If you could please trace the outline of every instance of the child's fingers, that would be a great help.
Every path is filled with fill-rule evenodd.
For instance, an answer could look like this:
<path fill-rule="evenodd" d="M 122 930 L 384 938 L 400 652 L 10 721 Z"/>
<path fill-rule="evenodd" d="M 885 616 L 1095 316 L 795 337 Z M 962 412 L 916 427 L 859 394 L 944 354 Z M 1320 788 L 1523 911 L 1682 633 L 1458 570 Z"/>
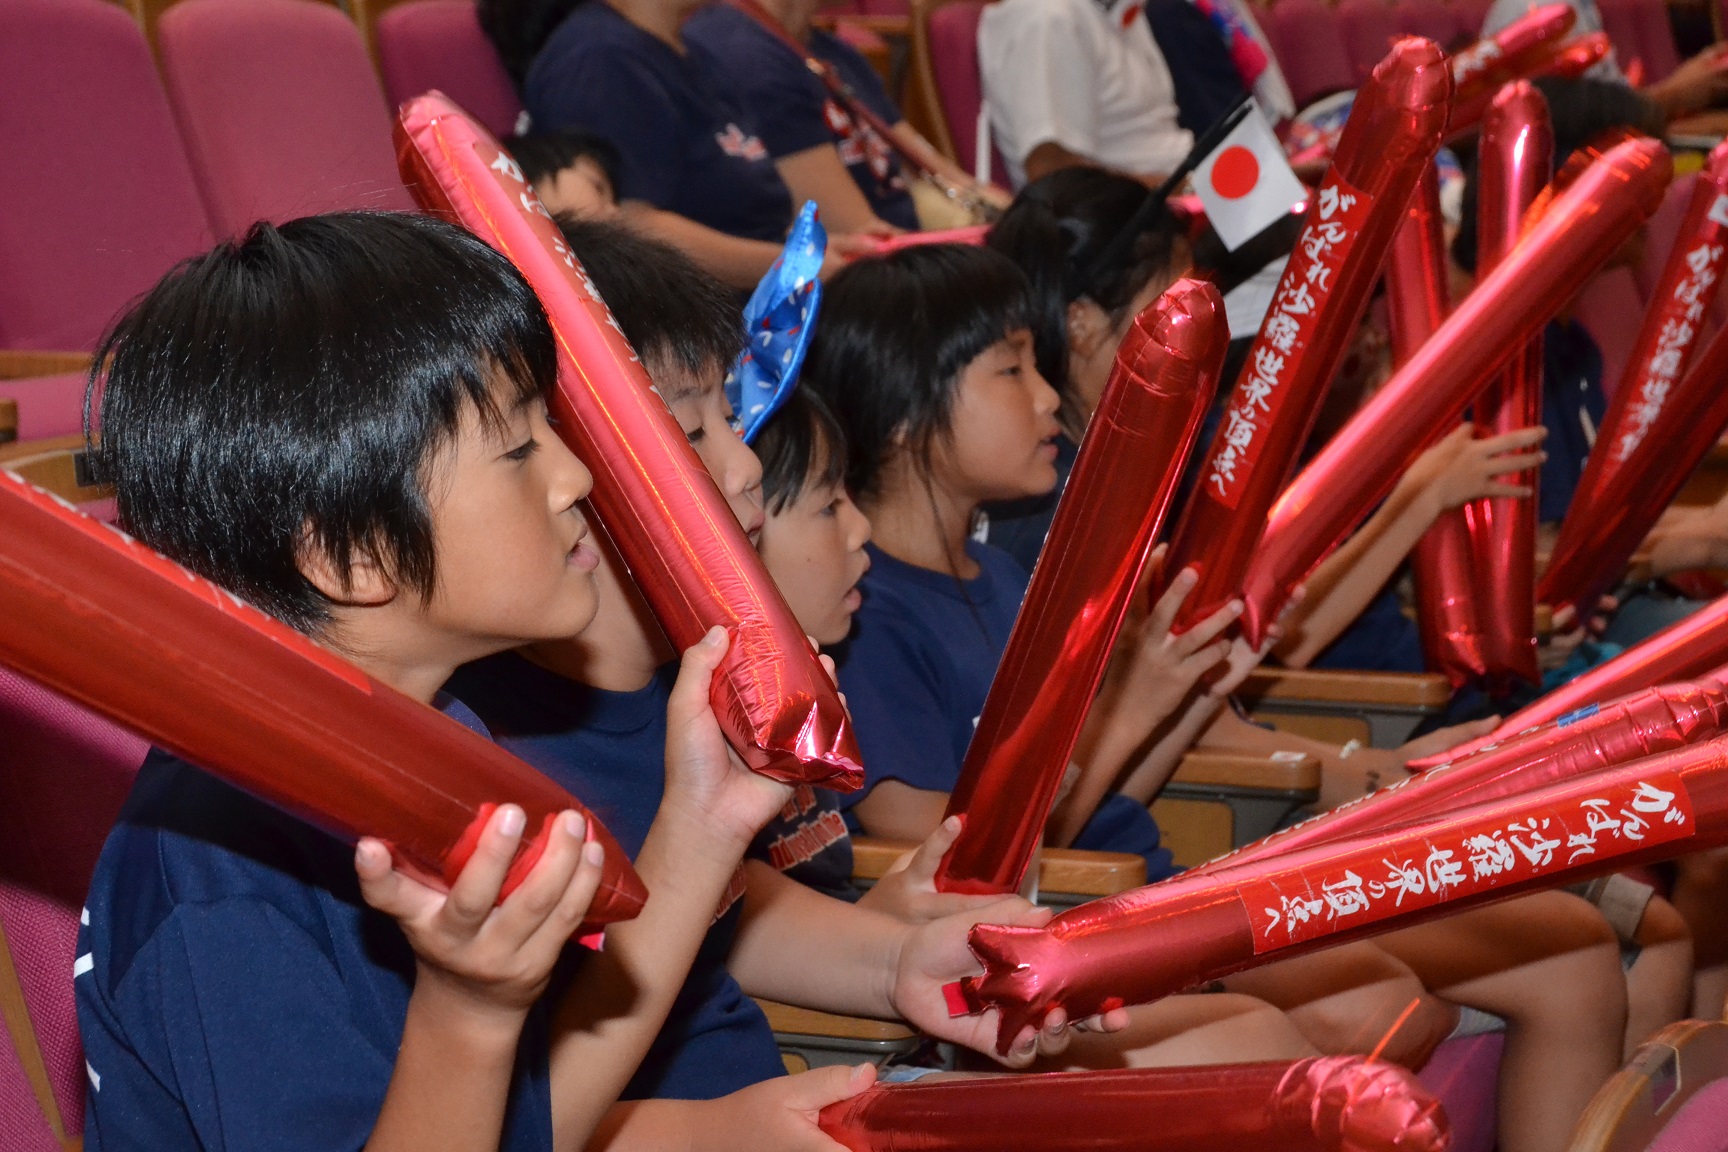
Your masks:
<path fill-rule="evenodd" d="M 1547 452 L 1532 452 L 1493 456 L 1487 462 L 1490 475 L 1502 475 L 1514 472 L 1538 469 L 1548 458 Z"/>
<path fill-rule="evenodd" d="M 500 806 L 488 822 L 472 855 L 453 884 L 441 913 L 451 926 L 471 933 L 478 930 L 496 904 L 503 882 L 520 844 L 525 824 L 525 814 L 518 805 L 506 804 Z"/>
<path fill-rule="evenodd" d="M 580 815 L 567 810 L 555 819 L 540 857 L 521 882 L 502 903 L 487 930 L 488 936 L 509 947 L 518 946 L 536 933 L 556 911 L 580 865 L 586 827 Z"/>
<path fill-rule="evenodd" d="M 369 906 L 398 920 L 414 920 L 430 913 L 442 899 L 442 895 L 395 870 L 388 848 L 381 841 L 371 838 L 362 838 L 356 845 L 355 865 L 363 898 Z"/>
<path fill-rule="evenodd" d="M 1187 597 L 1200 580 L 1197 571 L 1191 567 L 1187 567 L 1177 574 L 1157 601 L 1148 623 L 1153 635 L 1161 636 L 1169 632 Z"/>
<path fill-rule="evenodd" d="M 1191 655 L 1219 636 L 1240 617 L 1244 609 L 1244 602 L 1234 598 L 1172 641 L 1172 648 L 1181 656 Z"/>
<path fill-rule="evenodd" d="M 729 637 L 724 628 L 716 625 L 699 641 L 684 652 L 677 677 L 668 700 L 668 724 L 673 727 L 698 719 L 710 712 L 709 694 L 712 677 L 723 659 L 729 646 Z"/>
<path fill-rule="evenodd" d="M 1498 435 L 1484 438 L 1476 442 L 1476 447 L 1480 450 L 1493 454 L 1513 451 L 1534 446 L 1544 441 L 1548 434 L 1547 428 L 1541 424 Z"/>
<path fill-rule="evenodd" d="M 1229 658 L 1233 643 L 1229 640 L 1218 640 L 1204 649 L 1185 658 L 1178 667 L 1178 676 L 1196 682 L 1201 676 Z"/>
<path fill-rule="evenodd" d="M 1483 496 L 1490 498 L 1526 498 L 1534 495 L 1534 488 L 1528 485 L 1523 485 L 1503 483 L 1490 483 L 1483 489 Z"/>
<path fill-rule="evenodd" d="M 837 1065 L 810 1070 L 785 1078 L 786 1105 L 794 1110 L 813 1114 L 828 1106 L 854 1097 L 873 1085 L 876 1078 L 876 1070 L 873 1064 L 865 1063 L 857 1066 Z"/>
<path fill-rule="evenodd" d="M 588 841 L 578 848 L 579 864 L 566 884 L 556 906 L 528 941 L 526 947 L 541 950 L 554 960 L 581 924 L 591 905 L 600 882 L 605 855 L 602 847 L 597 841 Z"/>
<path fill-rule="evenodd" d="M 920 884 L 933 884 L 935 873 L 947 851 L 952 847 L 963 826 L 963 818 L 956 814 L 947 817 L 938 827 L 911 855 L 905 869 L 908 879 Z"/>

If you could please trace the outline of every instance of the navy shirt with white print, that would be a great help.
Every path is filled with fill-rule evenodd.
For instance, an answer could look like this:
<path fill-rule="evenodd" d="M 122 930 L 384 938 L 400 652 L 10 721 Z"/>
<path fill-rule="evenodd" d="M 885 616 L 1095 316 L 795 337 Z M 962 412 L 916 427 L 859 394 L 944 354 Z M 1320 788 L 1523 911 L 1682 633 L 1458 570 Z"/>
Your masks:
<path fill-rule="evenodd" d="M 791 198 L 740 97 L 720 62 L 698 41 L 686 41 L 684 53 L 634 25 L 602 0 L 586 0 L 558 27 L 530 67 L 523 97 L 536 130 L 585 129 L 607 140 L 619 151 L 617 194 L 620 201 L 639 200 L 735 237 L 777 242 L 784 240 L 793 216 Z"/>

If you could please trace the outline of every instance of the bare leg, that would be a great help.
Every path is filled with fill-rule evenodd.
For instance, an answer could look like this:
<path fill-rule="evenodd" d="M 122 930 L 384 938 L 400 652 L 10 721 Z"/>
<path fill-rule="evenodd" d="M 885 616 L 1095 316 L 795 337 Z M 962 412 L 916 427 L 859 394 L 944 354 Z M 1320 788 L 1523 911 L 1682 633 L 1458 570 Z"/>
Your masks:
<path fill-rule="evenodd" d="M 1131 1007 L 1131 1023 L 1126 1030 L 1109 1034 L 1077 1033 L 1067 1052 L 1032 1067 L 1034 1071 L 1136 1067 L 1163 1067 L 1299 1059 L 1317 1054 L 1283 1013 L 1259 1000 L 1225 993 L 1176 995 L 1152 1004 Z"/>
<path fill-rule="evenodd" d="M 1380 1047 L 1383 1058 L 1410 1067 L 1420 1066 L 1457 1023 L 1455 1008 L 1428 993 L 1412 969 L 1371 942 L 1356 942 L 1227 976 L 1222 983 L 1230 991 L 1256 997 L 1281 1009 L 1309 1041 L 1324 1054 L 1368 1054 Z"/>
<path fill-rule="evenodd" d="M 1619 1066 L 1627 1019 L 1626 990 L 1615 934 L 1590 903 L 1564 892 L 1545 892 L 1470 911 L 1378 938 L 1382 946 L 1407 963 L 1431 990 L 1446 999 L 1502 1016 L 1508 1024 L 1499 1088 L 1499 1146 L 1502 1152 L 1561 1152 L 1591 1096 Z"/>
<path fill-rule="evenodd" d="M 1634 940 L 1642 949 L 1626 976 L 1628 988 L 1628 1022 L 1622 1058 L 1628 1061 L 1636 1048 L 1663 1027 L 1685 1017 L 1692 999 L 1693 971 L 1692 941 L 1684 920 L 1671 904 L 1656 896 L 1648 904 Z"/>
<path fill-rule="evenodd" d="M 1719 849 L 1682 858 L 1678 862 L 1678 875 L 1671 898 L 1673 906 L 1685 921 L 1693 937 L 1695 969 L 1691 1017 L 1716 1021 L 1724 1016 L 1724 1000 L 1728 997 L 1728 849 Z"/>

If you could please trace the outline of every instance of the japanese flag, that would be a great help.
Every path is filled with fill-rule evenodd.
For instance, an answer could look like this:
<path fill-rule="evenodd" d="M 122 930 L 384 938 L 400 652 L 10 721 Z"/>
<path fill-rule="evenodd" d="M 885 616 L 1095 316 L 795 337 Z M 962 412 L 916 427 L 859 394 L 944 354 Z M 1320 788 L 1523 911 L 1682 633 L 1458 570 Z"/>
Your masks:
<path fill-rule="evenodd" d="M 1227 248 L 1233 251 L 1286 214 L 1306 198 L 1306 191 L 1287 163 L 1282 148 L 1256 105 L 1194 172 L 1195 189 L 1212 224 Z"/>

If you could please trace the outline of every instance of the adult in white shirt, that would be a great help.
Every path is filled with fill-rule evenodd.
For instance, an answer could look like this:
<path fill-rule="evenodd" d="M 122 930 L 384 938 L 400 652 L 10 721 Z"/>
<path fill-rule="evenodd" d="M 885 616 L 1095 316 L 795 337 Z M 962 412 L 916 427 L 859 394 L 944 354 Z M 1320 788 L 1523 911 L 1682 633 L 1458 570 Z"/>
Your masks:
<path fill-rule="evenodd" d="M 1138 0 L 1001 0 L 984 10 L 979 29 L 979 54 L 985 104 L 993 133 L 1015 188 L 1060 168 L 1081 165 L 1100 166 L 1153 182 L 1176 167 L 1193 145 L 1192 134 L 1178 125 L 1174 87 L 1168 67 L 1149 30 Z"/>

